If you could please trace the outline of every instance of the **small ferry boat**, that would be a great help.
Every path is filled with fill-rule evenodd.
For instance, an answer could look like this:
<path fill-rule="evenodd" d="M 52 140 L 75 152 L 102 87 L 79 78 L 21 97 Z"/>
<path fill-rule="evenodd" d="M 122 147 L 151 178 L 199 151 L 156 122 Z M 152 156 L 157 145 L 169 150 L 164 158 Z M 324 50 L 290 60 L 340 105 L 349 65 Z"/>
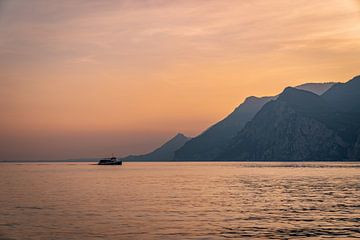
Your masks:
<path fill-rule="evenodd" d="M 110 157 L 112 158 L 107 158 L 101 159 L 98 163 L 98 165 L 122 165 L 122 160 L 118 159 L 115 157 Z"/>

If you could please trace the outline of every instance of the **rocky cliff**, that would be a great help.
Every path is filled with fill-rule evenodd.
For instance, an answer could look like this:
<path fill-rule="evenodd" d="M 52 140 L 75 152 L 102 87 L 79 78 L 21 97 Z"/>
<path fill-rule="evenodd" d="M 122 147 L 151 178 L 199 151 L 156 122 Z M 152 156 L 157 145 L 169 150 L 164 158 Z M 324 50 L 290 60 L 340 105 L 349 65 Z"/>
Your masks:
<path fill-rule="evenodd" d="M 198 136 L 189 141 L 181 148 L 175 152 L 175 160 L 212 160 L 220 154 L 228 145 L 231 141 L 255 115 L 265 104 L 271 100 L 275 100 L 278 96 L 268 97 L 258 97 L 250 96 L 229 115 L 221 121 L 215 124 Z M 308 83 L 301 85 L 295 87 L 298 89 L 302 89 L 319 94 L 320 94 L 326 91 L 334 85 L 334 83 Z"/>
<path fill-rule="evenodd" d="M 322 106 L 323 103 L 321 99 L 316 100 L 316 95 L 310 97 L 305 93 L 287 89 L 277 100 L 266 104 L 253 120 L 247 124 L 243 130 L 236 136 L 226 150 L 218 156 L 217 160 L 244 160 L 248 161 L 269 160 L 279 161 L 310 160 L 341 160 L 346 158 L 347 145 L 338 135 L 334 130 L 330 129 L 322 122 L 311 116 L 317 107 Z M 300 96 L 307 98 L 307 101 L 313 101 L 314 104 L 303 108 L 296 105 Z M 328 109 L 322 113 L 327 114 Z M 290 91 L 294 93 L 289 94 Z"/>
<path fill-rule="evenodd" d="M 326 160 L 340 160 L 359 159 L 360 147 L 359 130 L 360 132 L 360 116 L 359 112 L 360 100 L 360 78 L 356 77 L 345 84 L 337 84 L 333 86 L 321 96 L 305 91 L 292 88 L 287 88 L 277 99 L 266 104 L 244 128 L 237 136 L 233 138 L 227 147 L 218 155 L 217 160 L 250 160 L 298 161 L 307 160 L 313 161 Z"/>
<path fill-rule="evenodd" d="M 213 160 L 224 148 L 231 139 L 244 127 L 247 122 L 251 120 L 256 113 L 262 108 L 264 104 L 274 98 L 272 97 L 262 97 L 260 98 L 252 96 L 247 98 L 244 102 L 235 109 L 231 114 L 221 121 L 215 124 L 198 136 L 190 140 L 181 148 L 175 152 L 175 160 Z"/>

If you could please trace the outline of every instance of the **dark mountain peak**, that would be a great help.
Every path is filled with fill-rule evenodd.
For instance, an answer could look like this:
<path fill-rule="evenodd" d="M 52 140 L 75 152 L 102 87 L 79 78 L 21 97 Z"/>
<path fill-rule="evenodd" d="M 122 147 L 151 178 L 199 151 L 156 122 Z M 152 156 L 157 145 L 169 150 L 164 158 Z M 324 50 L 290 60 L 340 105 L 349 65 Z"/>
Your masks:
<path fill-rule="evenodd" d="M 320 97 L 316 94 L 309 91 L 299 89 L 292 87 L 286 87 L 283 92 L 279 95 L 278 99 L 283 101 L 294 100 L 301 100 L 297 98 L 300 98 L 304 97 L 311 98 L 316 98 Z"/>
<path fill-rule="evenodd" d="M 360 75 L 356 76 L 355 75 L 352 79 L 345 83 L 340 83 L 334 84 L 334 86 L 328 90 L 328 91 L 324 93 L 324 96 L 327 92 L 331 92 L 338 89 L 348 88 L 355 88 L 353 87 L 359 88 L 360 86 Z M 357 90 L 359 89 L 354 89 Z M 345 89 L 347 90 L 349 89 Z"/>
<path fill-rule="evenodd" d="M 263 97 L 250 96 L 245 99 L 245 101 L 239 106 L 249 104 L 254 104 L 261 103 L 265 101 L 267 102 L 268 101 L 274 98 L 274 97 L 267 96 Z"/>
<path fill-rule="evenodd" d="M 268 100 L 274 98 L 271 96 L 258 97 L 254 96 L 250 96 L 246 98 L 244 102 L 245 103 L 251 103 L 259 101 L 263 101 Z"/>
<path fill-rule="evenodd" d="M 301 91 L 299 92 L 303 91 L 304 91 L 304 90 L 293 88 L 295 87 L 286 87 L 280 95 L 280 96 L 286 94 L 294 92 L 296 92 Z"/>
<path fill-rule="evenodd" d="M 176 140 L 185 139 L 189 139 L 191 138 L 186 136 L 182 133 L 178 133 L 169 141 Z"/>
<path fill-rule="evenodd" d="M 258 100 L 261 98 L 254 96 L 250 96 L 246 98 L 244 102 L 245 103 L 250 103 Z"/>
<path fill-rule="evenodd" d="M 360 81 L 360 75 L 356 75 L 358 76 L 355 76 L 351 79 L 353 80 L 349 80 L 351 81 L 355 80 L 356 81 Z"/>
<path fill-rule="evenodd" d="M 213 125 L 199 135 L 191 139 L 181 148 L 175 152 L 175 160 L 213 160 L 217 155 L 227 144 L 245 125 L 249 121 L 253 118 L 253 117 L 263 106 L 265 104 L 273 98 L 271 97 L 255 97 L 253 96 L 248 98 L 241 104 L 228 116 L 219 122 Z"/>
<path fill-rule="evenodd" d="M 173 160 L 174 156 L 174 152 L 183 146 L 190 138 L 181 133 L 178 133 L 173 137 L 162 145 L 153 151 L 149 153 L 141 155 L 130 155 L 122 159 L 125 161 L 150 161 L 169 160 Z"/>
<path fill-rule="evenodd" d="M 318 95 L 314 93 L 307 91 L 298 89 L 296 88 L 288 87 L 279 95 L 278 100 L 281 101 L 286 102 L 293 108 L 299 111 L 304 112 L 308 112 L 325 111 L 327 112 L 331 110 L 329 105 Z"/>
<path fill-rule="evenodd" d="M 274 161 L 321 160 L 340 160 L 344 158 L 346 150 L 343 146 L 343 142 L 339 138 L 336 132 L 330 129 L 323 123 L 314 117 L 319 109 L 312 109 L 316 111 L 303 110 L 303 108 L 296 104 L 304 99 L 298 99 L 299 95 L 308 97 L 307 92 L 298 90 L 292 88 L 288 88 L 281 94 L 279 99 L 266 104 L 255 116 L 231 141 L 227 146 L 215 159 L 220 160 L 265 161 L 270 160 Z"/>
<path fill-rule="evenodd" d="M 323 94 L 322 97 L 328 102 L 335 107 L 340 111 L 351 112 L 355 112 L 360 113 L 359 107 L 360 97 L 360 76 L 356 76 L 349 81 L 345 83 L 340 83 L 336 84 Z"/>
<path fill-rule="evenodd" d="M 176 146 L 178 142 L 185 142 L 189 140 L 190 138 L 181 133 L 178 133 L 164 144 L 161 147 L 172 145 L 175 144 Z"/>
<path fill-rule="evenodd" d="M 347 84 L 351 86 L 353 86 L 360 87 L 360 75 L 358 76 L 356 76 L 351 79 L 351 80 L 346 83 Z"/>
<path fill-rule="evenodd" d="M 338 83 L 334 85 L 331 89 L 329 89 L 330 92 L 338 89 L 347 88 L 352 88 L 356 87 L 359 88 L 360 86 L 360 75 L 358 76 L 356 76 L 352 78 L 352 79 L 345 83 Z"/>
<path fill-rule="evenodd" d="M 267 96 L 263 97 L 249 96 L 251 97 L 247 97 L 244 102 L 239 105 L 234 111 L 232 114 L 233 115 L 238 113 L 239 112 L 245 112 L 249 111 L 253 112 L 255 108 L 256 111 L 260 110 L 260 109 L 263 105 L 271 100 L 276 99 L 276 97 L 271 97 Z"/>

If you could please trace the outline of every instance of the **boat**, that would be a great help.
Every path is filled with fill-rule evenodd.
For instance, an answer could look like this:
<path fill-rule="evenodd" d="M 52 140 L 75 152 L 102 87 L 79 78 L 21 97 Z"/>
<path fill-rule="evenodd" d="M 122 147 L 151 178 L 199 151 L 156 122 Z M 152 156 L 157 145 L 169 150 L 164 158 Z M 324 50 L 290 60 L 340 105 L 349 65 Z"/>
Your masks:
<path fill-rule="evenodd" d="M 101 159 L 98 163 L 98 165 L 122 165 L 122 160 L 115 158 L 117 157 L 112 157 L 110 158 L 105 158 Z"/>

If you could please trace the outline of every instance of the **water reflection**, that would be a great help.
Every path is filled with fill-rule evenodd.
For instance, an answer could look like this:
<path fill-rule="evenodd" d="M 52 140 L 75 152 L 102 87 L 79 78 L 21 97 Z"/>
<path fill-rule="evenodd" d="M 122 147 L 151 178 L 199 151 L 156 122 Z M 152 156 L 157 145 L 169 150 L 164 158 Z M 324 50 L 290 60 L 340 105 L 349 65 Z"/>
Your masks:
<path fill-rule="evenodd" d="M 0 164 L 1 179 L 0 186 L 2 193 L 0 197 L 0 239 L 145 239 L 184 239 L 255 238 L 278 239 L 310 237 L 317 238 L 351 238 L 360 237 L 360 164 L 354 163 L 128 163 L 121 167 L 105 167 L 87 164 Z"/>

